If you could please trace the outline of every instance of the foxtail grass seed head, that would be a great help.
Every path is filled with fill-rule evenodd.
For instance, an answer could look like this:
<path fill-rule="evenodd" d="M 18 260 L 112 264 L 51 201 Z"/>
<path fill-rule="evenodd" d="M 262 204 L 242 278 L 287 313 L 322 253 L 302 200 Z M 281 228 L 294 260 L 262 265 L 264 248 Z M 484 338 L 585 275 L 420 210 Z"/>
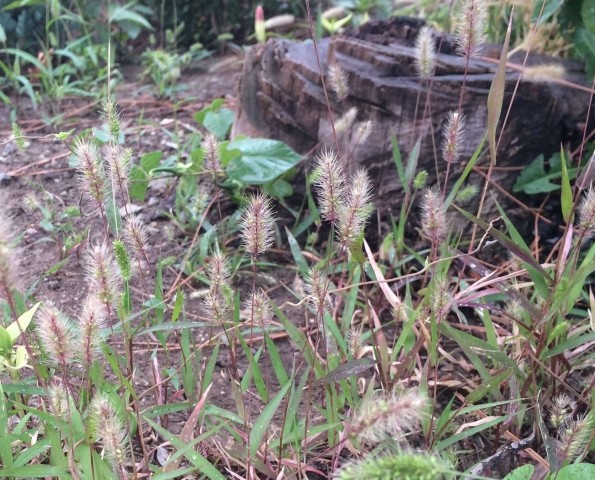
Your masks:
<path fill-rule="evenodd" d="M 246 252 L 254 259 L 265 252 L 272 246 L 274 238 L 274 228 L 275 220 L 273 211 L 271 201 L 266 195 L 260 193 L 250 197 L 242 215 L 241 222 L 241 234 L 243 246 Z"/>
<path fill-rule="evenodd" d="M 220 159 L 221 147 L 219 140 L 215 135 L 210 132 L 206 134 L 201 143 L 201 147 L 204 155 L 204 165 L 207 172 L 209 172 L 213 179 L 215 179 L 223 174 L 224 172 Z"/>
<path fill-rule="evenodd" d="M 426 170 L 420 170 L 416 175 L 414 179 L 413 184 L 414 189 L 419 190 L 425 188 L 429 174 Z"/>
<path fill-rule="evenodd" d="M 437 457 L 426 454 L 403 451 L 395 455 L 390 455 L 379 457 L 370 455 L 358 461 L 346 465 L 339 470 L 334 476 L 334 480 L 359 480 L 363 479 L 370 480 L 404 479 L 427 480 L 437 480 L 444 478 L 444 474 L 450 471 L 450 466 L 443 460 Z"/>
<path fill-rule="evenodd" d="M 105 122 L 108 127 L 111 137 L 111 141 L 116 143 L 120 142 L 120 138 L 122 133 L 121 122 L 121 115 L 120 110 L 117 105 L 114 101 L 110 99 L 105 101 L 103 105 L 102 112 Z"/>
<path fill-rule="evenodd" d="M 79 329 L 80 333 L 77 337 L 81 346 L 77 349 L 80 353 L 83 364 L 89 367 L 98 359 L 104 339 L 103 329 L 107 327 L 105 312 L 98 300 L 93 295 L 89 295 L 86 299 L 79 318 Z"/>
<path fill-rule="evenodd" d="M 428 26 L 424 26 L 420 31 L 416 39 L 415 46 L 415 63 L 419 77 L 428 77 L 433 75 L 435 66 L 435 58 L 436 54 L 434 41 L 432 35 L 432 29 Z"/>
<path fill-rule="evenodd" d="M 552 399 L 551 404 L 549 410 L 549 418 L 551 426 L 557 429 L 559 428 L 569 420 L 571 412 L 571 400 L 569 396 L 565 394 L 560 394 Z"/>
<path fill-rule="evenodd" d="M 205 267 L 207 277 L 211 283 L 211 291 L 215 292 L 225 287 L 229 286 L 229 280 L 231 276 L 231 273 L 229 269 L 229 261 L 226 255 L 218 249 L 216 249 L 207 261 Z"/>
<path fill-rule="evenodd" d="M 266 38 L 265 16 L 263 7 L 261 5 L 257 5 L 255 11 L 255 23 L 254 27 L 255 33 L 255 37 L 258 43 L 265 43 Z"/>
<path fill-rule="evenodd" d="M 479 49 L 486 39 L 486 32 L 488 21 L 488 13 L 486 0 L 463 0 L 458 9 L 456 24 L 457 50 L 463 56 L 470 57 L 476 55 Z"/>
<path fill-rule="evenodd" d="M 51 304 L 46 304 L 39 312 L 37 319 L 37 334 L 44 349 L 51 361 L 56 364 L 63 366 L 67 366 L 74 360 L 78 350 L 74 331 L 70 322 L 63 313 Z"/>
<path fill-rule="evenodd" d="M 108 172 L 113 191 L 119 193 L 125 201 L 128 201 L 129 195 L 128 185 L 132 163 L 132 149 L 125 149 L 120 145 L 113 143 L 107 143 L 103 149 L 103 156 L 108 168 Z"/>
<path fill-rule="evenodd" d="M 120 468 L 125 467 L 126 457 L 126 446 L 127 434 L 122 422 L 119 418 L 116 411 L 107 395 L 100 393 L 93 398 L 90 407 L 90 413 L 93 425 L 94 440 L 102 445 L 103 449 L 102 456 L 105 455 L 112 461 L 114 465 Z"/>
<path fill-rule="evenodd" d="M 85 140 L 81 140 L 76 143 L 74 149 L 75 155 L 78 161 L 77 170 L 79 177 L 81 191 L 94 206 L 98 208 L 103 208 L 106 202 L 106 195 L 108 183 L 104 168 L 100 158 L 97 146 Z"/>
<path fill-rule="evenodd" d="M 408 309 L 406 304 L 401 300 L 397 296 L 397 303 L 393 306 L 392 311 L 392 315 L 395 321 L 399 323 L 405 323 L 408 319 Z"/>
<path fill-rule="evenodd" d="M 354 246 L 358 238 L 363 235 L 366 222 L 372 211 L 372 206 L 371 202 L 372 194 L 371 184 L 368 176 L 364 169 L 360 169 L 354 176 L 348 193 L 346 203 L 339 208 L 339 217 L 337 225 L 337 230 L 340 241 L 343 246 L 348 249 Z"/>
<path fill-rule="evenodd" d="M 273 317 L 273 313 L 268 295 L 261 289 L 260 290 L 253 292 L 249 299 L 246 300 L 245 308 L 251 315 L 254 324 L 264 330 L 271 325 Z"/>
<path fill-rule="evenodd" d="M 347 343 L 348 351 L 353 359 L 359 359 L 363 353 L 363 348 L 364 346 L 362 336 L 362 326 L 358 327 L 352 326 L 348 332 Z"/>
<path fill-rule="evenodd" d="M 445 238 L 447 231 L 447 225 L 445 208 L 443 199 L 438 188 L 435 187 L 425 190 L 421 204 L 421 225 L 423 233 L 434 241 L 440 242 Z"/>
<path fill-rule="evenodd" d="M 372 131 L 374 125 L 371 120 L 365 120 L 367 121 L 358 122 L 356 126 L 356 130 L 354 136 L 355 141 L 360 145 L 364 144 L 369 137 Z"/>
<path fill-rule="evenodd" d="M 447 315 L 451 308 L 452 296 L 449 287 L 449 282 L 447 278 L 441 277 L 434 277 L 432 281 L 431 298 L 431 308 L 436 318 L 443 318 Z"/>
<path fill-rule="evenodd" d="M 227 323 L 231 320 L 231 309 L 229 303 L 221 290 L 215 291 L 211 290 L 206 293 L 203 301 L 203 305 L 208 319 L 215 324 L 220 325 Z"/>
<path fill-rule="evenodd" d="M 148 246 L 148 233 L 145 225 L 138 216 L 131 214 L 126 217 L 124 221 L 123 237 L 126 244 L 138 259 L 144 259 L 148 262 L 147 248 Z"/>
<path fill-rule="evenodd" d="M 331 150 L 323 150 L 316 158 L 313 172 L 314 182 L 314 187 L 317 195 L 320 211 L 322 218 L 334 224 L 339 219 L 339 211 L 346 199 L 346 176 L 344 166 L 337 156 L 335 152 Z"/>
<path fill-rule="evenodd" d="M 389 393 L 381 393 L 364 400 L 348 425 L 348 430 L 360 443 L 368 445 L 376 445 L 389 437 L 402 438 L 405 432 L 410 432 L 416 428 L 425 412 L 427 404 L 427 398 L 415 390 L 409 390 L 401 394 Z"/>
<path fill-rule="evenodd" d="M 559 428 L 558 437 L 559 442 L 556 454 L 561 463 L 565 461 L 573 461 L 582 454 L 592 438 L 595 427 L 595 418 L 592 413 L 586 415 L 582 415 L 573 420 L 568 420 Z"/>
<path fill-rule="evenodd" d="M 132 278 L 132 266 L 129 254 L 124 242 L 116 238 L 112 244 L 115 258 L 117 264 L 119 268 L 121 278 L 127 282 Z"/>
<path fill-rule="evenodd" d="M 331 89 L 334 93 L 338 101 L 344 101 L 349 94 L 349 89 L 348 76 L 340 66 L 336 63 L 332 63 L 329 67 L 328 72 L 328 82 Z"/>
<path fill-rule="evenodd" d="M 587 193 L 583 197 L 578 207 L 578 230 L 587 238 L 591 238 L 595 236 L 595 187 L 590 187 Z"/>
<path fill-rule="evenodd" d="M 449 164 L 458 162 L 460 156 L 461 146 L 463 142 L 463 135 L 465 122 L 465 118 L 463 114 L 455 111 L 451 111 L 448 116 L 448 118 L 443 130 L 442 149 L 442 155 L 443 161 Z"/>
<path fill-rule="evenodd" d="M 50 413 L 55 417 L 61 420 L 69 422 L 70 418 L 70 408 L 69 404 L 70 396 L 67 390 L 61 382 L 54 382 L 49 385 L 47 394 L 48 398 L 48 404 Z"/>
<path fill-rule="evenodd" d="M 335 123 L 335 132 L 338 134 L 348 131 L 353 125 L 357 117 L 358 113 L 358 109 L 356 107 L 352 107 L 346 111 Z"/>
<path fill-rule="evenodd" d="M 100 245 L 90 246 L 86 253 L 85 266 L 86 279 L 90 292 L 110 311 L 112 306 L 114 306 L 119 296 L 121 288 L 121 279 L 118 272 L 114 258 L 106 243 Z"/>
<path fill-rule="evenodd" d="M 330 312 L 332 309 L 332 303 L 328 291 L 329 284 L 328 280 L 322 272 L 316 269 L 310 268 L 304 279 L 304 284 L 307 297 L 307 303 L 312 313 L 317 316 L 322 316 L 326 312 Z"/>

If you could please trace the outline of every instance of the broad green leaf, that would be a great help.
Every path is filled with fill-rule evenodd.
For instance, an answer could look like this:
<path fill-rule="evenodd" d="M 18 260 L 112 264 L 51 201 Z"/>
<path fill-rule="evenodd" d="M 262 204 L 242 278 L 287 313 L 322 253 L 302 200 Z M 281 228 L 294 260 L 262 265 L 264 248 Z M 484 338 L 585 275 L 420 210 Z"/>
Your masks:
<path fill-rule="evenodd" d="M 4 327 L 0 327 L 0 358 L 3 357 L 9 358 L 11 354 L 12 350 L 13 343 L 11 337 L 7 331 Z M 0 367 L 2 364 L 0 361 Z"/>
<path fill-rule="evenodd" d="M 591 33 L 595 33 L 595 2 L 588 0 L 583 0 L 581 8 L 581 17 L 586 27 Z"/>
<path fill-rule="evenodd" d="M 517 468 L 508 474 L 503 480 L 530 480 L 534 470 L 534 465 L 528 464 Z"/>
<path fill-rule="evenodd" d="M 290 170 L 303 158 L 284 143 L 279 141 L 266 139 L 245 139 L 232 142 L 228 145 L 228 149 L 233 149 L 241 151 L 241 155 L 231 161 L 227 168 L 227 172 L 229 177 L 245 184 L 260 185 L 272 181 Z"/>
<path fill-rule="evenodd" d="M 564 0 L 537 0 L 533 12 L 533 16 L 531 20 L 532 23 L 538 26 L 545 24 L 550 18 L 559 12 L 564 3 Z"/>
<path fill-rule="evenodd" d="M 46 465 L 27 465 L 19 467 L 0 470 L 0 478 L 14 477 L 31 478 L 37 478 L 60 477 L 69 473 L 63 468 Z"/>
<path fill-rule="evenodd" d="M 556 476 L 556 480 L 566 480 L 591 479 L 595 478 L 595 465 L 588 463 L 578 463 L 565 466 L 559 470 Z"/>
<path fill-rule="evenodd" d="M 13 343 L 28 327 L 36 311 L 40 304 L 39 302 L 26 312 L 21 315 L 18 320 L 7 327 L 6 330 L 10 337 Z"/>
<path fill-rule="evenodd" d="M 112 23 L 125 22 L 129 22 L 137 24 L 149 30 L 153 30 L 153 28 L 146 18 L 132 10 L 126 6 L 115 4 L 111 4 L 113 8 L 110 8 L 109 17 L 109 22 Z"/>
<path fill-rule="evenodd" d="M 46 5 L 47 0 L 17 0 L 10 3 L 2 8 L 3 11 L 7 11 L 19 8 L 35 6 L 40 5 Z"/>
<path fill-rule="evenodd" d="M 210 104 L 202 109 L 194 115 L 195 121 L 202 126 L 204 126 L 204 121 L 207 113 L 211 112 L 216 111 L 221 108 L 221 107 L 226 101 L 222 98 L 218 98 L 213 100 Z"/>
<path fill-rule="evenodd" d="M 303 255 L 299 244 L 288 228 L 286 226 L 286 232 L 290 250 L 298 268 L 299 273 L 303 275 L 307 274 L 308 270 L 308 263 Z"/>
<path fill-rule="evenodd" d="M 235 115 L 232 110 L 226 108 L 222 108 L 216 111 L 211 111 L 207 112 L 202 123 L 204 127 L 216 136 L 221 140 L 225 139 L 229 131 L 234 120 Z"/>
<path fill-rule="evenodd" d="M 544 155 L 540 155 L 527 166 L 523 169 L 513 187 L 513 192 L 523 192 L 527 194 L 548 193 L 560 189 L 560 185 L 551 182 L 551 180 L 559 178 L 559 172 L 550 173 L 546 173 L 544 163 Z"/>
<path fill-rule="evenodd" d="M 134 166 L 131 170 L 130 175 L 130 185 L 129 192 L 132 199 L 143 201 L 148 189 L 148 184 L 150 177 L 151 171 L 158 167 L 163 153 L 158 151 L 153 151 L 142 156 L 138 165 Z"/>
<path fill-rule="evenodd" d="M 4 29 L 0 23 L 0 43 L 5 44 L 7 40 L 6 34 Z"/>

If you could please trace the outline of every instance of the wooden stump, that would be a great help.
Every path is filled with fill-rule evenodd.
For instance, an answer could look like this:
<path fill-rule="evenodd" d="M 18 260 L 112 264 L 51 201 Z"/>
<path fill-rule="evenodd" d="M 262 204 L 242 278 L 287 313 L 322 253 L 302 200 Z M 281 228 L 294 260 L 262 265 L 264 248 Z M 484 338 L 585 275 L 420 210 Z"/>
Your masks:
<path fill-rule="evenodd" d="M 430 183 L 443 180 L 446 167 L 439 158 L 443 127 L 449 112 L 457 110 L 463 91 L 462 110 L 466 118 L 464 140 L 461 146 L 462 160 L 470 158 L 485 133 L 487 122 L 487 98 L 499 56 L 499 48 L 488 48 L 466 65 L 466 59 L 455 54 L 452 37 L 434 31 L 438 51 L 434 77 L 422 80 L 415 72 L 414 40 L 423 24 L 422 20 L 395 17 L 385 22 L 369 23 L 350 34 L 319 40 L 318 51 L 322 71 L 327 74 L 329 65 L 337 63 L 348 75 L 349 94 L 345 101 L 339 103 L 329 91 L 330 104 L 335 122 L 351 107 L 357 107 L 357 120 L 371 120 L 374 128 L 365 142 L 355 142 L 352 131 L 341 133 L 338 138 L 339 150 L 349 163 L 350 171 L 364 166 L 375 183 L 376 204 L 382 214 L 398 211 L 402 190 L 392 156 L 391 137 L 395 136 L 405 161 L 418 141 L 420 142 L 419 169 L 428 170 Z M 251 50 L 246 59 L 240 85 L 241 110 L 234 132 L 281 139 L 303 154 L 326 146 L 335 148 L 336 144 L 330 128 L 329 115 L 313 41 L 272 40 Z M 515 91 L 514 100 L 498 147 L 498 162 L 492 180 L 509 192 L 521 168 L 540 154 L 548 155 L 581 138 L 590 98 L 587 88 L 572 88 L 552 78 L 519 78 L 522 53 L 509 60 L 501 122 L 501 126 Z M 528 65 L 553 64 L 564 68 L 566 81 L 584 83 L 585 77 L 580 63 L 539 56 L 529 56 Z M 480 169 L 487 170 L 488 159 L 485 153 L 477 164 Z M 481 176 L 475 172 L 468 181 L 483 184 Z"/>

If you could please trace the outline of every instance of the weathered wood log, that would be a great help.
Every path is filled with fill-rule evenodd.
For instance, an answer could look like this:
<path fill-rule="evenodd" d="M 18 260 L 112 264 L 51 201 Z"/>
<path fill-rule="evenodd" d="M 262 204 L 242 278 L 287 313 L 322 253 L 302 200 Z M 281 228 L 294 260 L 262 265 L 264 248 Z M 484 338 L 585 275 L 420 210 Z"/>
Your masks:
<path fill-rule="evenodd" d="M 438 51 L 434 76 L 424 80 L 416 74 L 414 41 L 424 21 L 408 18 L 393 18 L 388 21 L 367 24 L 351 34 L 318 41 L 318 51 L 322 70 L 326 76 L 330 64 L 338 64 L 348 74 L 349 94 L 345 101 L 339 102 L 328 92 L 335 121 L 351 107 L 356 107 L 358 120 L 372 120 L 373 130 L 364 142 L 350 144 L 349 134 L 340 134 L 339 149 L 348 159 L 351 169 L 361 166 L 366 168 L 375 182 L 377 205 L 383 214 L 399 207 L 402 194 L 392 156 L 391 137 L 396 136 L 404 160 L 420 140 L 419 167 L 428 171 L 430 183 L 443 178 L 445 168 L 440 159 L 441 132 L 449 112 L 457 109 L 463 91 L 462 108 L 466 118 L 465 141 L 461 146 L 462 159 L 470 158 L 487 129 L 487 97 L 500 53 L 498 48 L 484 50 L 481 57 L 471 59 L 466 66 L 466 58 L 456 55 L 452 37 L 435 32 L 435 40 Z M 336 145 L 329 124 L 329 115 L 313 41 L 272 40 L 251 50 L 246 59 L 240 85 L 240 114 L 234 131 L 281 139 L 301 153 L 306 153 L 317 147 Z M 581 136 L 589 105 L 588 88 L 572 88 L 553 78 L 521 78 L 517 65 L 522 64 L 524 53 L 509 59 L 501 125 L 516 90 L 508 118 L 499 143 L 497 168 L 492 180 L 506 190 L 510 189 L 519 171 L 509 168 L 524 166 L 539 154 L 548 155 Z M 580 63 L 541 56 L 529 56 L 528 65 L 552 64 L 563 67 L 565 81 L 584 83 L 585 77 Z M 468 181 L 483 183 L 481 177 L 475 173 Z M 488 160 L 485 153 L 477 165 L 486 167 Z"/>

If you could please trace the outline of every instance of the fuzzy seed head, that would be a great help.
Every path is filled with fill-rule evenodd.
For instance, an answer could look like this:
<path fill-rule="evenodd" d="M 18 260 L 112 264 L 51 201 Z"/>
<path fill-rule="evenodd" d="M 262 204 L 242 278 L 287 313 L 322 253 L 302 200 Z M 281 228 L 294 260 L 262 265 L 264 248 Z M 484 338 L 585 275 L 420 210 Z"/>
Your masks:
<path fill-rule="evenodd" d="M 356 126 L 356 130 L 354 136 L 356 143 L 360 145 L 364 144 L 369 137 L 372 131 L 374 125 L 371 120 L 365 120 L 367 121 L 358 122 Z"/>
<path fill-rule="evenodd" d="M 56 364 L 66 367 L 74 360 L 77 353 L 77 345 L 75 333 L 70 322 L 63 313 L 51 304 L 47 304 L 40 310 L 37 320 L 37 334 L 43 347 L 51 361 Z"/>
<path fill-rule="evenodd" d="M 334 476 L 334 480 L 359 480 L 363 479 L 374 480 L 397 479 L 436 480 L 442 478 L 451 468 L 446 462 L 437 457 L 421 453 L 403 451 L 395 455 L 390 455 L 379 457 L 373 455 L 369 455 L 360 460 L 343 466 Z"/>
<path fill-rule="evenodd" d="M 242 241 L 245 251 L 254 259 L 258 256 L 263 254 L 272 246 L 274 238 L 274 228 L 275 220 L 272 208 L 271 200 L 266 195 L 259 193 L 249 198 L 248 203 L 242 215 L 241 222 L 241 231 Z"/>
<path fill-rule="evenodd" d="M 580 416 L 573 420 L 568 420 L 559 428 L 558 435 L 559 444 L 556 453 L 557 456 L 561 462 L 568 461 L 572 461 L 582 454 L 592 438 L 595 427 L 595 418 L 592 413 Z"/>
<path fill-rule="evenodd" d="M 98 149 L 96 145 L 84 140 L 79 140 L 73 149 L 78 160 L 77 171 L 81 190 L 91 204 L 98 208 L 104 208 L 108 183 L 104 168 L 100 158 Z"/>
<path fill-rule="evenodd" d="M 80 343 L 79 351 L 83 364 L 89 367 L 98 359 L 104 339 L 103 329 L 107 326 L 105 312 L 98 300 L 94 296 L 89 295 L 84 304 L 79 319 L 79 334 L 77 338 Z"/>
<path fill-rule="evenodd" d="M 335 126 L 335 130 L 337 134 L 339 134 L 348 131 L 353 125 L 357 117 L 358 113 L 358 109 L 356 107 L 352 107 L 346 112 L 336 121 Z"/>
<path fill-rule="evenodd" d="M 206 315 L 209 320 L 216 324 L 223 325 L 231 320 L 231 309 L 229 303 L 224 295 L 222 291 L 214 291 L 210 290 L 204 297 L 203 305 L 206 312 Z"/>
<path fill-rule="evenodd" d="M 420 31 L 416 39 L 415 46 L 415 63 L 419 77 L 428 77 L 433 75 L 435 64 L 435 56 L 436 58 L 435 45 L 432 36 L 432 29 L 428 26 L 424 26 Z"/>
<path fill-rule="evenodd" d="M 571 411 L 570 405 L 571 401 L 570 397 L 565 394 L 560 394 L 552 399 L 549 411 L 550 417 L 550 423 L 553 427 L 557 429 L 561 427 L 569 418 Z"/>
<path fill-rule="evenodd" d="M 578 208 L 578 230 L 583 234 L 586 239 L 595 237 L 595 187 L 590 187 L 587 193 L 583 197 Z"/>
<path fill-rule="evenodd" d="M 116 466 L 124 466 L 126 459 L 126 431 L 124 427 L 108 397 L 104 393 L 99 393 L 93 399 L 90 405 L 90 414 L 92 419 L 95 441 L 100 443 L 103 448 L 103 452 Z"/>
<path fill-rule="evenodd" d="M 273 313 L 268 295 L 261 289 L 252 293 L 245 306 L 246 310 L 250 311 L 254 324 L 264 330 L 271 324 L 273 317 Z"/>
<path fill-rule="evenodd" d="M 132 149 L 125 149 L 120 145 L 113 143 L 107 143 L 103 149 L 103 156 L 107 165 L 109 178 L 114 192 L 119 192 L 126 203 L 129 200 L 128 187 L 132 162 Z"/>
<path fill-rule="evenodd" d="M 349 353 L 353 359 L 360 359 L 363 351 L 362 327 L 354 327 L 352 326 L 348 333 L 347 344 Z"/>
<path fill-rule="evenodd" d="M 332 309 L 332 303 L 328 293 L 328 281 L 322 272 L 316 269 L 309 269 L 307 275 L 304 279 L 304 284 L 307 297 L 307 302 L 311 312 L 318 317 L 323 315 L 325 311 L 329 313 Z"/>
<path fill-rule="evenodd" d="M 387 393 L 378 394 L 364 401 L 349 423 L 348 430 L 361 444 L 374 445 L 389 437 L 402 438 L 405 432 L 409 432 L 416 428 L 424 413 L 427 405 L 427 399 L 415 390 L 410 390 L 401 394 Z"/>
<path fill-rule="evenodd" d="M 124 226 L 123 235 L 124 241 L 129 248 L 139 260 L 143 259 L 148 262 L 147 248 L 148 244 L 148 233 L 145 225 L 138 216 L 131 214 L 126 217 L 124 221 Z"/>
<path fill-rule="evenodd" d="M 112 142 L 118 142 L 120 138 L 121 132 L 121 113 L 119 108 L 116 103 L 112 100 L 106 100 L 103 105 L 102 114 L 107 125 L 110 133 Z"/>
<path fill-rule="evenodd" d="M 229 286 L 229 281 L 231 274 L 229 268 L 229 261 L 226 255 L 217 249 L 209 258 L 205 266 L 207 279 L 208 278 L 211 283 L 211 291 L 216 292 L 225 287 Z"/>
<path fill-rule="evenodd" d="M 204 153 L 204 162 L 205 168 L 211 175 L 213 179 L 215 179 L 224 173 L 220 158 L 221 145 L 217 137 L 210 132 L 206 134 L 201 143 L 201 147 Z"/>
<path fill-rule="evenodd" d="M 359 237 L 363 235 L 366 222 L 372 211 L 371 197 L 372 199 L 370 179 L 364 169 L 360 169 L 353 178 L 351 186 L 348 192 L 346 203 L 339 206 L 339 217 L 337 227 L 338 236 L 343 247 L 349 249 L 353 247 Z"/>
<path fill-rule="evenodd" d="M 463 134 L 465 122 L 465 118 L 463 114 L 455 111 L 451 111 L 448 116 L 448 118 L 443 130 L 442 151 L 442 158 L 447 164 L 455 163 L 459 160 L 461 148 L 463 141 Z"/>
<path fill-rule="evenodd" d="M 86 279 L 90 291 L 106 308 L 109 315 L 119 296 L 121 288 L 121 279 L 119 275 L 114 258 L 106 243 L 100 245 L 90 246 L 86 253 L 85 266 Z"/>
<path fill-rule="evenodd" d="M 447 232 L 446 223 L 446 214 L 443 200 L 438 188 L 431 188 L 426 190 L 422 198 L 421 211 L 421 225 L 423 233 L 434 241 L 441 242 L 445 237 Z"/>
<path fill-rule="evenodd" d="M 346 176 L 343 163 L 339 160 L 336 153 L 331 150 L 325 150 L 316 157 L 313 173 L 313 177 L 315 178 L 314 185 L 317 196 L 322 218 L 334 224 L 339 219 L 339 211 L 347 196 L 346 187 Z"/>
<path fill-rule="evenodd" d="M 52 415 L 60 420 L 69 421 L 70 417 L 70 409 L 69 404 L 70 396 L 67 390 L 62 383 L 51 383 L 48 388 L 48 398 L 49 410 Z"/>
<path fill-rule="evenodd" d="M 396 303 L 392 309 L 392 315 L 396 322 L 401 323 L 405 323 L 408 319 L 408 310 L 406 304 L 402 301 L 399 298 Z"/>
<path fill-rule="evenodd" d="M 431 309 L 437 319 L 442 319 L 447 315 L 451 308 L 452 296 L 449 287 L 449 283 L 447 279 L 442 277 L 434 277 L 433 282 L 431 296 Z"/>
<path fill-rule="evenodd" d="M 488 15 L 487 4 L 485 0 L 463 0 L 458 10 L 456 25 L 457 47 L 458 52 L 463 56 L 470 57 L 477 54 L 478 50 L 485 41 L 486 37 L 486 30 L 488 22 Z"/>
<path fill-rule="evenodd" d="M 336 63 L 332 63 L 329 67 L 328 72 L 328 82 L 331 89 L 334 93 L 338 101 L 344 101 L 349 94 L 349 89 L 348 76 L 340 66 Z"/>

